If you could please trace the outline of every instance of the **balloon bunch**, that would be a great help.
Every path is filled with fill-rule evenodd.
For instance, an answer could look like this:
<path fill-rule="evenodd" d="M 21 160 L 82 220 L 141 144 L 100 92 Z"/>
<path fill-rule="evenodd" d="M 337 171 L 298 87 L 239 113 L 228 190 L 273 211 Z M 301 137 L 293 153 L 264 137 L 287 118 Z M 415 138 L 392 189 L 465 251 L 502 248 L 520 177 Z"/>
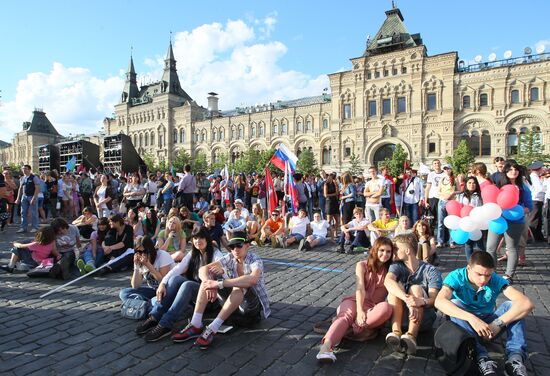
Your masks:
<path fill-rule="evenodd" d="M 481 230 L 488 230 L 497 234 L 503 234 L 508 228 L 507 220 L 517 221 L 524 217 L 524 210 L 522 206 L 518 205 L 519 199 L 519 190 L 516 185 L 508 184 L 499 189 L 494 185 L 484 187 L 481 192 L 482 199 L 484 204 L 478 207 L 473 207 L 469 205 L 464 205 L 455 200 L 447 201 L 446 208 L 448 214 L 444 219 L 443 223 L 450 231 L 451 238 L 458 244 L 464 244 L 469 240 L 476 241 L 482 238 Z"/>

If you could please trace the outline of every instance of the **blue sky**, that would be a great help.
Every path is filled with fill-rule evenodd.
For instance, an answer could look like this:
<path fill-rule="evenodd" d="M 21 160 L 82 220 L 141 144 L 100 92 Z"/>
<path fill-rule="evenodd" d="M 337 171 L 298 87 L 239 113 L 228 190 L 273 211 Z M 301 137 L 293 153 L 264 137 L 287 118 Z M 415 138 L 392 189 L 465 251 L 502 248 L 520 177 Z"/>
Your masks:
<path fill-rule="evenodd" d="M 0 112 L 1 139 L 9 141 L 35 107 L 42 107 L 62 134 L 98 131 L 103 118 L 111 114 L 121 92 L 132 45 L 138 79 L 146 82 L 159 79 L 171 31 L 181 80 L 185 90 L 200 104 L 206 105 L 206 93 L 211 90 L 220 93 L 220 108 L 227 109 L 243 104 L 252 104 L 319 94 L 327 84 L 326 74 L 350 68 L 349 58 L 361 56 L 367 35 L 374 36 L 385 18 L 384 11 L 391 7 L 391 1 L 349 0 L 343 3 L 322 0 L 314 1 L 167 1 L 156 3 L 149 1 L 31 1 L 3 3 L 0 31 L 3 58 L 0 62 L 0 89 L 2 93 Z M 479 54 L 485 61 L 492 51 L 499 60 L 508 48 L 517 56 L 521 55 L 524 47 L 550 43 L 550 32 L 547 26 L 550 3 L 546 1 L 470 1 L 400 0 L 395 3 L 402 10 L 409 33 L 420 33 L 430 55 L 457 50 L 460 58 L 469 61 Z"/>

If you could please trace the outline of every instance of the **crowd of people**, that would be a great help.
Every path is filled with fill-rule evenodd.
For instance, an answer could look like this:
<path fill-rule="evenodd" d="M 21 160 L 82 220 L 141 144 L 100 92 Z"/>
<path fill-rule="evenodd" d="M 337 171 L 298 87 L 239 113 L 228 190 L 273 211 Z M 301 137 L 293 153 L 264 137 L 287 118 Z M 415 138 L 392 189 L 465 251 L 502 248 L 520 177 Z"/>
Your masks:
<path fill-rule="evenodd" d="M 123 301 L 134 295 L 154 302 L 152 310 L 135 331 L 147 341 L 156 341 L 170 334 L 174 343 L 194 339 L 200 348 L 208 348 L 222 324 L 228 320 L 237 325 L 252 325 L 270 314 L 262 260 L 249 247 L 269 245 L 306 251 L 332 243 L 337 252 L 350 254 L 360 251 L 369 257 L 356 265 L 356 295 L 344 299 L 330 328 L 325 335 L 317 358 L 321 361 L 335 362 L 334 348 L 346 336 L 372 338 L 383 324 L 391 319 L 391 330 L 385 340 L 392 350 L 415 354 L 418 334 L 434 325 L 435 307 L 476 337 L 479 370 L 485 375 L 493 374 L 496 364 L 489 359 L 481 339 L 492 339 L 505 329 L 508 333 L 506 367 L 509 374 L 520 375 L 524 373 L 525 345 L 523 318 L 533 309 L 530 300 L 511 286 L 517 266 L 525 263 L 525 248 L 530 235 L 537 241 L 548 241 L 543 232 L 543 209 L 550 199 L 550 181 L 542 163 L 537 162 L 525 167 L 512 160 L 494 158 L 496 172 L 489 176 L 485 163 L 474 163 L 468 174 L 454 174 L 452 167 L 435 160 L 428 176 L 418 176 L 414 169 L 408 168 L 397 177 L 390 177 L 387 168 L 371 166 L 363 176 L 320 172 L 319 176 L 293 175 L 297 201 L 296 216 L 286 193 L 282 175 L 274 174 L 273 184 L 278 200 L 277 208 L 268 207 L 266 178 L 256 173 L 227 176 L 192 174 L 190 165 L 185 166 L 183 174 L 159 171 L 143 177 L 139 174 L 120 176 L 89 171 L 59 174 L 55 171 L 35 175 L 29 165 L 23 166 L 21 177 L 14 176 L 5 168 L 0 182 L 0 218 L 2 231 L 20 212 L 20 233 L 32 232 L 36 238 L 30 243 L 14 242 L 8 271 L 47 267 L 49 277 L 71 279 L 71 266 L 76 265 L 82 275 L 98 269 L 97 274 L 133 269 L 130 286 L 119 293 Z M 453 200 L 475 207 L 483 205 L 481 188 L 492 184 L 500 187 L 506 184 L 516 185 L 521 193 L 519 202 L 526 214 L 525 219 L 509 220 L 504 237 L 489 231 L 478 241 L 468 241 L 464 247 L 467 266 L 451 273 L 443 280 L 438 269 L 438 248 L 457 247 L 444 224 L 447 202 Z M 172 328 L 187 309 L 193 311 L 189 325 L 176 333 Z M 212 322 L 204 328 L 203 313 L 214 310 L 220 311 Z M 506 260 L 506 272 L 502 277 L 495 273 L 497 262 Z M 495 310 L 496 298 L 501 292 L 510 300 Z"/>

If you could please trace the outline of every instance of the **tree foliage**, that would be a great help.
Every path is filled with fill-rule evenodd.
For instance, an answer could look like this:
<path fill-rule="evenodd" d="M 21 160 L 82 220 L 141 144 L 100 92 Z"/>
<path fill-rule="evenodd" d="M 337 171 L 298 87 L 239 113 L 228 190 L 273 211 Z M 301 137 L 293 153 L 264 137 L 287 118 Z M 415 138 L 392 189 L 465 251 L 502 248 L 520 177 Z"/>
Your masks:
<path fill-rule="evenodd" d="M 208 173 L 209 171 L 208 167 L 208 162 L 207 158 L 205 154 L 201 152 L 198 152 L 195 157 L 191 162 L 191 168 L 193 173 Z"/>
<path fill-rule="evenodd" d="M 535 161 L 543 162 L 546 165 L 550 164 L 550 155 L 544 153 L 544 146 L 542 142 L 541 132 L 533 132 L 529 130 L 519 136 L 517 153 L 512 156 L 518 163 L 524 166 L 528 166 Z"/>
<path fill-rule="evenodd" d="M 191 163 L 191 158 L 189 154 L 184 149 L 180 149 L 175 156 L 174 161 L 173 159 L 172 165 L 174 168 L 176 172 L 183 172 L 184 168 L 185 165 Z"/>
<path fill-rule="evenodd" d="M 312 151 L 307 148 L 300 153 L 297 164 L 297 172 L 298 172 L 304 175 L 318 175 L 319 171 L 315 157 Z"/>
<path fill-rule="evenodd" d="M 453 152 L 453 156 L 448 156 L 444 159 L 451 165 L 455 174 L 467 174 L 470 167 L 475 161 L 475 158 L 467 144 L 466 140 L 462 139 L 459 143 Z"/>
<path fill-rule="evenodd" d="M 410 161 L 408 159 L 408 153 L 404 149 L 401 144 L 397 144 L 394 150 L 391 158 L 386 158 L 383 163 L 388 169 L 388 171 L 391 176 L 399 176 L 404 171 L 405 161 L 407 161 L 410 165 Z"/>
<path fill-rule="evenodd" d="M 156 171 L 158 166 L 156 165 L 154 156 L 150 153 L 145 153 L 142 157 L 143 160 L 149 172 L 153 172 Z"/>
<path fill-rule="evenodd" d="M 352 176 L 357 176 L 362 174 L 363 170 L 361 159 L 353 153 L 352 153 L 350 157 L 349 163 L 350 165 L 349 172 L 350 172 Z"/>

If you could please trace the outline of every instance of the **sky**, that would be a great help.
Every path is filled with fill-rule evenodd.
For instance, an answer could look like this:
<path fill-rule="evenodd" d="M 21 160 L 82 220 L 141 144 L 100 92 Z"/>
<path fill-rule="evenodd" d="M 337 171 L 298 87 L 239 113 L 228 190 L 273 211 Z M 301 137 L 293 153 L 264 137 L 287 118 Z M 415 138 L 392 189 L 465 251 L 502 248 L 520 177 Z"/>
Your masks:
<path fill-rule="evenodd" d="M 34 108 L 42 108 L 58 131 L 63 135 L 99 132 L 105 117 L 111 116 L 120 98 L 131 53 L 140 84 L 156 81 L 161 77 L 164 58 L 171 38 L 182 88 L 200 105 L 207 106 L 207 93 L 213 91 L 219 94 L 219 108 L 225 111 L 236 107 L 318 95 L 329 86 L 327 74 L 352 68 L 349 59 L 363 55 L 367 35 L 374 36 L 385 19 L 384 12 L 392 7 L 390 0 L 304 1 L 174 1 L 111 0 L 79 1 L 64 0 L 44 1 L 37 0 L 3 2 L 0 26 L 0 45 L 2 49 L 0 64 L 0 140 L 11 142 L 14 134 L 22 129 L 22 122 L 29 120 Z M 405 25 L 410 33 L 420 33 L 429 55 L 457 51 L 460 59 L 471 63 L 479 54 L 484 62 L 492 52 L 500 60 L 507 49 L 515 56 L 521 56 L 525 47 L 535 48 L 543 44 L 550 53 L 550 30 L 547 25 L 550 3 L 544 0 L 514 1 L 486 1 L 396 0 L 405 20 Z"/>

